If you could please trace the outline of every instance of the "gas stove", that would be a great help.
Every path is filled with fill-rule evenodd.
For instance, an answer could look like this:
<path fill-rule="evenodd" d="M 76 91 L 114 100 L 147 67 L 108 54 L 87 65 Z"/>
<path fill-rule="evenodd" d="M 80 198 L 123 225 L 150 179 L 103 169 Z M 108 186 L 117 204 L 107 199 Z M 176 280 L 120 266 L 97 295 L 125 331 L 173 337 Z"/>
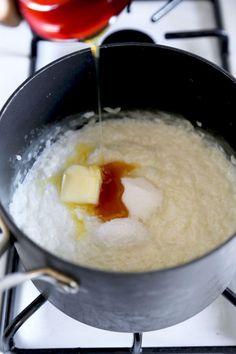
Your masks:
<path fill-rule="evenodd" d="M 182 0 L 160 1 L 156 0 L 150 1 L 136 1 L 130 2 L 129 8 L 124 10 L 118 17 L 110 19 L 110 25 L 105 31 L 97 40 L 97 44 L 102 44 L 118 42 L 132 42 L 137 41 L 161 44 L 179 48 L 199 55 L 229 70 L 236 74 L 236 63 L 229 55 L 229 35 L 223 26 L 223 13 L 223 1 L 216 0 Z M 40 53 L 31 70 L 35 70 L 64 55 L 89 46 L 90 45 L 82 42 L 71 41 L 66 43 L 45 41 L 34 35 L 31 51 L 33 57 Z M 169 3 L 169 7 L 165 5 Z"/>
<path fill-rule="evenodd" d="M 165 329 L 143 333 L 117 333 L 102 330 L 85 325 L 69 317 L 50 304 L 37 290 L 31 282 L 27 282 L 13 290 L 6 292 L 3 300 L 1 324 L 1 330 L 3 337 L 4 353 L 29 354 L 40 353 L 38 354 L 50 353 L 65 354 L 69 353 L 84 354 L 121 354 L 125 353 L 138 354 L 151 354 L 164 353 L 168 354 L 179 353 L 183 354 L 218 353 L 223 354 L 236 353 L 236 309 L 232 306 L 236 306 L 236 295 L 232 290 L 236 291 L 236 277 L 221 296 L 203 311 L 190 319 L 179 324 Z M 22 271 L 23 269 L 13 246 L 9 251 L 6 272 Z"/>
<path fill-rule="evenodd" d="M 64 314 L 48 302 L 38 292 L 32 283 L 28 282 L 12 291 L 8 291 L 3 295 L 0 332 L 3 336 L 4 352 L 17 353 L 85 353 L 90 354 L 101 353 L 131 353 L 135 354 L 144 353 L 196 353 L 236 353 L 236 294 L 236 277 L 229 286 L 218 299 L 202 312 L 188 320 L 172 327 L 152 332 L 131 334 L 117 333 L 96 329 L 78 322 Z M 236 9 L 235 0 L 205 0 L 139 1 L 135 0 L 118 17 L 110 19 L 110 25 L 97 40 L 99 44 L 123 41 L 147 41 L 179 48 L 186 50 L 204 57 L 236 75 L 236 46 L 233 41 L 236 36 L 236 27 L 233 13 Z M 56 59 L 71 52 L 85 48 L 89 44 L 75 41 L 61 42 L 50 42 L 33 35 L 28 36 L 29 46 L 29 56 L 27 64 L 30 74 Z M 6 269 L 6 273 L 23 269 L 13 246 L 8 253 Z"/>

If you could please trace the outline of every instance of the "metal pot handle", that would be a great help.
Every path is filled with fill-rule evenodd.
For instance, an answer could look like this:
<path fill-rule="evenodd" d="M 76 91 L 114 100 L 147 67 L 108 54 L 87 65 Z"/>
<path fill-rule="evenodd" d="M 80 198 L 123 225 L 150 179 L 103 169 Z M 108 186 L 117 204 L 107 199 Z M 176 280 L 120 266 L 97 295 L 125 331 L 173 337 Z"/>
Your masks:
<path fill-rule="evenodd" d="M 0 257 L 2 256 L 7 249 L 9 245 L 10 237 L 10 233 L 9 231 L 3 222 L 1 218 L 0 219 Z"/>
<path fill-rule="evenodd" d="M 8 289 L 16 286 L 28 280 L 40 280 L 45 281 L 53 285 L 60 291 L 64 293 L 68 293 L 72 294 L 77 293 L 79 289 L 79 285 L 76 281 L 69 277 L 57 271 L 50 268 L 43 268 L 39 269 L 33 270 L 26 272 L 19 272 L 8 275 L 0 279 L 0 293 Z M 8 229 L 4 223 L 0 217 L 0 258 L 8 247 L 10 239 L 10 233 Z"/>

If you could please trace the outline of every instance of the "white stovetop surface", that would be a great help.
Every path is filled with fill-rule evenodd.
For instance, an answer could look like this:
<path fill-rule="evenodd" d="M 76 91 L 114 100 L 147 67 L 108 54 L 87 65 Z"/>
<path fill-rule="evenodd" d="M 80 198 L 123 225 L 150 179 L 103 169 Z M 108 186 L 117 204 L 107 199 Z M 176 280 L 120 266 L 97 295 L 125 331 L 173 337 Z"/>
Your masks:
<path fill-rule="evenodd" d="M 45 348 L 45 342 L 48 348 L 79 347 L 130 347 L 132 343 L 132 334 L 117 333 L 101 330 L 82 324 L 59 311 L 54 306 L 47 302 L 24 324 L 15 337 L 17 346 L 25 348 Z M 236 346 L 236 309 L 221 296 L 205 310 L 190 319 L 179 324 L 162 330 L 143 333 L 143 347 L 182 346 L 228 346 L 232 345 Z M 17 292 L 16 313 L 22 309 L 39 294 L 35 287 L 30 282 Z M 236 278 L 229 287 L 236 290 Z"/>
<path fill-rule="evenodd" d="M 184 30 L 191 30 L 201 28 L 213 28 L 214 24 L 209 1 L 194 1 L 184 1 L 171 13 L 156 24 L 149 22 L 150 15 L 165 2 L 157 3 L 150 1 L 136 3 L 132 5 L 132 11 L 128 18 L 125 10 L 119 17 L 115 24 L 110 27 L 104 36 L 119 28 L 126 28 L 141 29 L 147 33 L 159 43 L 177 47 L 197 53 L 219 64 L 217 55 L 218 51 L 215 38 L 211 40 L 203 39 L 164 41 L 163 31 Z M 131 346 L 132 336 L 128 334 L 119 334 L 92 328 L 82 324 L 68 317 L 47 302 L 38 312 L 25 323 L 16 336 L 16 344 L 21 347 L 29 348 L 38 347 L 50 347 L 105 346 Z M 144 337 L 144 346 L 178 346 L 211 345 L 236 345 L 236 310 L 221 296 L 204 311 L 187 321 L 167 329 L 146 333 Z M 29 54 L 31 34 L 26 24 L 22 23 L 18 28 L 12 29 L 0 27 L 0 108 L 16 87 L 27 78 L 29 66 Z M 230 37 L 230 59 L 232 72 L 236 77 L 236 0 L 221 0 L 226 29 Z M 39 47 L 39 60 L 37 66 L 38 68 L 59 57 L 72 51 L 79 49 L 85 45 L 77 43 L 58 43 L 40 42 Z M 26 283 L 18 292 L 16 304 L 16 313 L 37 296 L 37 291 L 31 283 Z M 3 272 L 4 262 L 0 260 L 0 277 Z M 236 291 L 236 277 L 230 287 Z"/>

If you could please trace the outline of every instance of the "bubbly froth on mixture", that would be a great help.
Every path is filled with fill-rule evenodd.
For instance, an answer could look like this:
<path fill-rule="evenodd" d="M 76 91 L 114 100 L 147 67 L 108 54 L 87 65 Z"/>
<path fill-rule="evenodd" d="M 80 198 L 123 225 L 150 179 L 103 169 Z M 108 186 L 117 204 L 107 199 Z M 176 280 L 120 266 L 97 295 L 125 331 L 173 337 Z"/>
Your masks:
<path fill-rule="evenodd" d="M 107 119 L 102 123 L 103 141 L 101 157 L 99 127 L 98 123 L 92 123 L 79 130 L 68 130 L 55 142 L 47 146 L 39 156 L 22 183 L 17 186 L 10 205 L 10 211 L 19 227 L 33 240 L 49 251 L 60 257 L 85 266 L 114 271 L 149 271 L 182 264 L 209 252 L 235 233 L 236 229 L 236 168 L 227 157 L 220 146 L 201 132 L 196 130 L 188 121 L 167 114 L 138 111 L 125 113 L 123 119 Z"/>

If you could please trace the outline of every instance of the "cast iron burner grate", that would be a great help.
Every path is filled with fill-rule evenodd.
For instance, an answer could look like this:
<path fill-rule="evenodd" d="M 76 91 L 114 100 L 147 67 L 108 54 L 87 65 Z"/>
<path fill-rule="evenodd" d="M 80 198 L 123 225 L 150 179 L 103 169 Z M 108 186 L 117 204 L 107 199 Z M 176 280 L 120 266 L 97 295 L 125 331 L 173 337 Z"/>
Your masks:
<path fill-rule="evenodd" d="M 187 39 L 194 38 L 213 37 L 218 39 L 219 55 L 220 55 L 221 65 L 225 70 L 230 71 L 229 58 L 229 38 L 227 33 L 224 29 L 223 24 L 222 13 L 220 5 L 219 0 L 203 0 L 208 1 L 212 4 L 212 8 L 214 13 L 215 23 L 215 28 L 198 30 L 191 31 L 171 32 L 165 33 L 165 39 Z M 165 4 L 156 12 L 151 16 L 150 21 L 157 22 L 171 11 L 178 5 L 183 1 L 204 1 L 202 0 L 167 0 Z M 33 33 L 33 37 L 31 42 L 30 63 L 29 74 L 33 75 L 36 70 L 36 66 L 38 50 L 38 41 L 44 41 L 44 39 L 40 37 Z M 127 7 L 127 12 L 132 12 L 132 5 L 131 7 L 133 1 L 144 1 L 142 0 L 129 0 L 129 3 Z M 138 31 L 133 31 L 141 34 L 140 41 L 145 41 L 143 33 Z M 164 0 L 147 0 L 150 1 L 156 1 L 157 3 Z M 124 40 L 123 36 L 121 41 Z M 136 37 L 135 40 L 139 41 Z"/>
<path fill-rule="evenodd" d="M 4 293 L 1 307 L 0 332 L 3 353 L 22 354 L 51 354 L 55 353 L 60 354 L 123 354 L 127 353 L 136 354 L 156 354 L 160 353 L 165 354 L 221 354 L 236 353 L 236 346 L 180 347 L 162 347 L 142 348 L 142 333 L 133 333 L 133 344 L 132 348 L 79 348 L 31 349 L 17 348 L 14 341 L 14 336 L 19 329 L 47 300 L 41 294 L 19 314 L 14 319 L 14 305 L 16 289 L 10 289 Z M 218 39 L 219 53 L 222 67 L 226 70 L 230 72 L 229 61 L 229 41 L 228 36 L 223 27 L 222 15 L 219 0 L 204 0 L 211 2 L 214 13 L 216 27 L 212 29 L 206 29 L 193 31 L 175 32 L 170 32 L 165 34 L 165 39 L 182 39 L 206 37 L 215 37 Z M 155 22 L 159 20 L 183 1 L 202 1 L 200 0 L 168 0 L 165 5 L 160 8 L 149 20 Z M 37 52 L 38 41 L 44 40 L 33 33 L 31 44 L 29 75 L 33 75 L 36 70 L 36 66 L 38 51 Z M 13 245 L 8 253 L 6 268 L 6 274 L 14 272 L 18 270 L 19 260 L 18 255 Z M 221 294 L 231 303 L 236 307 L 236 294 L 228 288 Z M 131 0 L 130 1 L 126 11 L 132 11 Z M 148 0 L 158 2 L 159 0 Z"/>
<path fill-rule="evenodd" d="M 29 349 L 17 348 L 14 341 L 14 336 L 21 326 L 38 310 L 43 306 L 47 299 L 40 295 L 19 314 L 13 319 L 13 312 L 16 289 L 11 289 L 6 291 L 3 298 L 2 309 L 1 327 L 2 349 L 4 353 L 21 354 L 51 354 L 55 353 L 60 354 L 129 354 L 175 354 L 224 354 L 236 354 L 236 346 L 198 347 L 160 347 L 142 348 L 142 333 L 133 333 L 133 346 L 130 348 L 71 348 L 41 349 Z M 8 254 L 6 269 L 6 273 L 16 272 L 18 270 L 19 260 L 17 253 L 13 245 Z M 223 296 L 236 307 L 236 294 L 231 290 L 227 288 L 223 293 Z"/>

